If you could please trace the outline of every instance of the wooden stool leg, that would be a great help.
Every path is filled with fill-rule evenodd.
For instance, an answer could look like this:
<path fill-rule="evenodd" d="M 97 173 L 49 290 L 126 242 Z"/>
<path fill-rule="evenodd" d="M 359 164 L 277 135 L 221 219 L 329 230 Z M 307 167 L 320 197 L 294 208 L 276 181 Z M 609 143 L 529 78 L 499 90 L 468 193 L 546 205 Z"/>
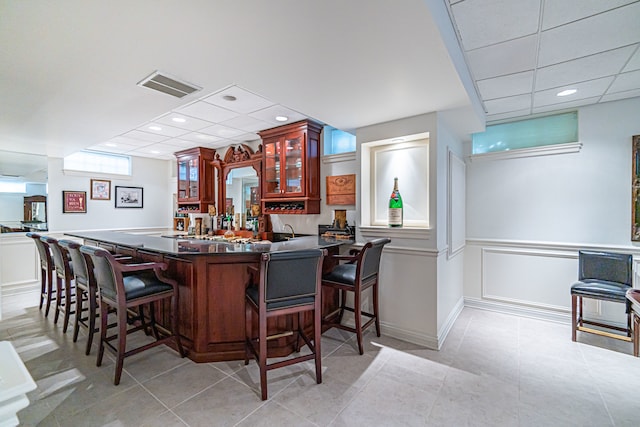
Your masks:
<path fill-rule="evenodd" d="M 355 326 L 357 338 L 358 346 L 360 355 L 364 354 L 362 339 L 363 340 L 362 326 L 361 311 L 361 292 L 354 292 L 354 314 Z"/>
<path fill-rule="evenodd" d="M 635 313 L 633 313 L 634 320 L 633 323 L 634 323 L 633 328 L 633 348 L 634 356 L 638 358 L 640 351 L 640 316 L 639 316 Z"/>
<path fill-rule="evenodd" d="M 47 270 L 47 289 L 46 302 L 45 317 L 47 317 L 49 313 L 52 301 L 53 301 L 54 286 L 53 283 L 53 276 L 51 270 Z"/>
<path fill-rule="evenodd" d="M 47 280 L 46 274 L 46 270 L 43 268 L 41 268 L 41 294 L 40 298 L 39 309 L 41 310 L 44 304 L 45 298 L 46 300 L 47 289 L 46 278 Z"/>
<path fill-rule="evenodd" d="M 65 299 L 64 310 L 63 329 L 63 333 L 66 333 L 70 319 L 72 303 L 72 294 L 71 285 L 69 281 L 65 280 Z"/>
<path fill-rule="evenodd" d="M 117 352 L 115 372 L 114 385 L 118 385 L 120 381 L 121 377 L 126 349 L 127 321 L 127 314 L 126 309 L 122 308 L 117 310 L 117 326 L 118 330 L 117 345 Z"/>
<path fill-rule="evenodd" d="M 373 303 L 373 313 L 375 317 L 375 324 L 377 338 L 381 336 L 380 330 L 379 315 L 379 309 L 378 286 L 378 282 L 376 279 L 376 281 L 372 288 L 372 292 L 373 296 L 372 295 Z"/>
<path fill-rule="evenodd" d="M 85 353 L 86 355 L 90 354 L 92 343 L 96 328 L 97 302 L 96 296 L 94 291 L 90 289 L 88 292 L 88 301 L 89 305 L 88 312 L 88 335 Z"/>
<path fill-rule="evenodd" d="M 80 288 L 76 286 L 76 315 L 74 321 L 73 342 L 77 342 L 78 335 L 79 331 L 81 316 L 82 318 L 83 304 L 83 299 L 84 291 Z"/>
<path fill-rule="evenodd" d="M 577 332 L 577 302 L 578 296 L 574 295 L 572 295 L 572 313 L 571 317 L 572 335 L 572 341 L 576 342 Z"/>
<path fill-rule="evenodd" d="M 54 324 L 57 324 L 58 319 L 61 308 L 61 304 L 63 297 L 61 278 L 60 277 L 56 275 L 56 296 L 57 294 L 54 320 Z"/>
<path fill-rule="evenodd" d="M 316 380 L 318 384 L 322 383 L 321 355 L 321 334 L 322 330 L 321 323 L 322 325 L 321 305 L 318 305 L 314 311 L 314 334 L 315 360 L 316 376 Z"/>
<path fill-rule="evenodd" d="M 107 331 L 108 325 L 108 306 L 106 302 L 100 300 L 99 304 L 100 310 L 100 333 L 99 348 L 97 356 L 96 366 L 101 366 L 103 357 Z"/>
<path fill-rule="evenodd" d="M 264 319 L 260 319 L 259 326 L 259 364 L 260 374 L 261 394 L 262 400 L 267 400 L 268 395 L 267 390 L 267 325 L 266 318 Z"/>

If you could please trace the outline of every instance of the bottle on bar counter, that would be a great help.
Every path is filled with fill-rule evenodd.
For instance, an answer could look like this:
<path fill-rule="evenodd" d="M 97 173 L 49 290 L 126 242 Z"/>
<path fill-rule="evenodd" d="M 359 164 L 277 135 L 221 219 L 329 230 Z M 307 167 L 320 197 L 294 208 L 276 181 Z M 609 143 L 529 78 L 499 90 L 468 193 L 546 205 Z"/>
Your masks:
<path fill-rule="evenodd" d="M 403 227 L 403 205 L 402 198 L 399 192 L 398 187 L 398 179 L 396 176 L 394 179 L 394 187 L 389 200 L 388 221 L 389 227 Z"/>

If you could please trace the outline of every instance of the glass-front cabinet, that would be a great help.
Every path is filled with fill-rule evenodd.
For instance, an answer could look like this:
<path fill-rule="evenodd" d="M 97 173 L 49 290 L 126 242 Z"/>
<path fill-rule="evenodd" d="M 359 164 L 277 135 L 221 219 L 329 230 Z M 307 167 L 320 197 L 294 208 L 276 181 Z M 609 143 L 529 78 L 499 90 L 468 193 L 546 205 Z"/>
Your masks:
<path fill-rule="evenodd" d="M 264 160 L 263 165 L 262 205 L 264 213 L 282 213 L 286 214 L 303 213 L 320 213 L 320 193 L 319 138 L 322 127 L 318 124 L 307 120 L 260 132 L 263 143 Z"/>
<path fill-rule="evenodd" d="M 212 162 L 214 160 L 215 150 L 207 148 L 200 147 L 182 151 L 175 153 L 177 160 L 177 199 L 179 212 L 204 213 L 208 212 L 208 205 L 214 205 L 216 196 L 216 172 Z"/>

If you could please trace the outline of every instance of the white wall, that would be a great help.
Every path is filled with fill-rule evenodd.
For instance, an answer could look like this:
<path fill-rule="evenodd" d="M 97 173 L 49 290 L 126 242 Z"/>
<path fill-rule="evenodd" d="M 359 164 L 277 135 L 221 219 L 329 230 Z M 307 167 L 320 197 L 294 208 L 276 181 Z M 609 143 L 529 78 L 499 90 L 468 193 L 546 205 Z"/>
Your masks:
<path fill-rule="evenodd" d="M 577 277 L 577 250 L 587 248 L 639 253 L 631 240 L 631 161 L 632 136 L 640 133 L 640 122 L 637 117 L 640 106 L 640 98 L 625 100 L 579 108 L 579 138 L 583 148 L 577 153 L 488 161 L 470 161 L 467 166 L 467 249 L 465 255 L 465 303 L 495 305 L 506 309 L 551 316 L 566 321 L 570 306 L 569 286 Z M 593 304 L 588 308 L 594 316 L 620 320 L 620 306 Z"/>
<path fill-rule="evenodd" d="M 172 228 L 173 203 L 172 196 L 176 191 L 175 179 L 171 177 L 174 161 L 160 160 L 138 157 L 132 157 L 132 176 L 124 178 L 108 177 L 111 181 L 111 200 L 90 200 L 90 178 L 103 178 L 94 174 L 64 173 L 63 168 L 63 158 L 48 158 L 49 190 L 48 201 L 49 231 L 109 229 Z M 143 187 L 143 208 L 115 208 L 115 186 Z M 87 191 L 87 213 L 62 213 L 62 193 L 64 191 Z"/>

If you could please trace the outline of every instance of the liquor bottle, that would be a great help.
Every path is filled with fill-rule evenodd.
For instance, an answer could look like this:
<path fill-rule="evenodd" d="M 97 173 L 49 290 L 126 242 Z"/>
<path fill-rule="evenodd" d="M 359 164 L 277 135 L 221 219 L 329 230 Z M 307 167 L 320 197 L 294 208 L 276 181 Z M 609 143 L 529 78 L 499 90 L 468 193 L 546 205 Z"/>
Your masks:
<path fill-rule="evenodd" d="M 397 176 L 394 180 L 394 188 L 389 200 L 388 221 L 390 227 L 403 227 L 403 204 L 401 196 L 398 189 L 398 180 Z"/>

